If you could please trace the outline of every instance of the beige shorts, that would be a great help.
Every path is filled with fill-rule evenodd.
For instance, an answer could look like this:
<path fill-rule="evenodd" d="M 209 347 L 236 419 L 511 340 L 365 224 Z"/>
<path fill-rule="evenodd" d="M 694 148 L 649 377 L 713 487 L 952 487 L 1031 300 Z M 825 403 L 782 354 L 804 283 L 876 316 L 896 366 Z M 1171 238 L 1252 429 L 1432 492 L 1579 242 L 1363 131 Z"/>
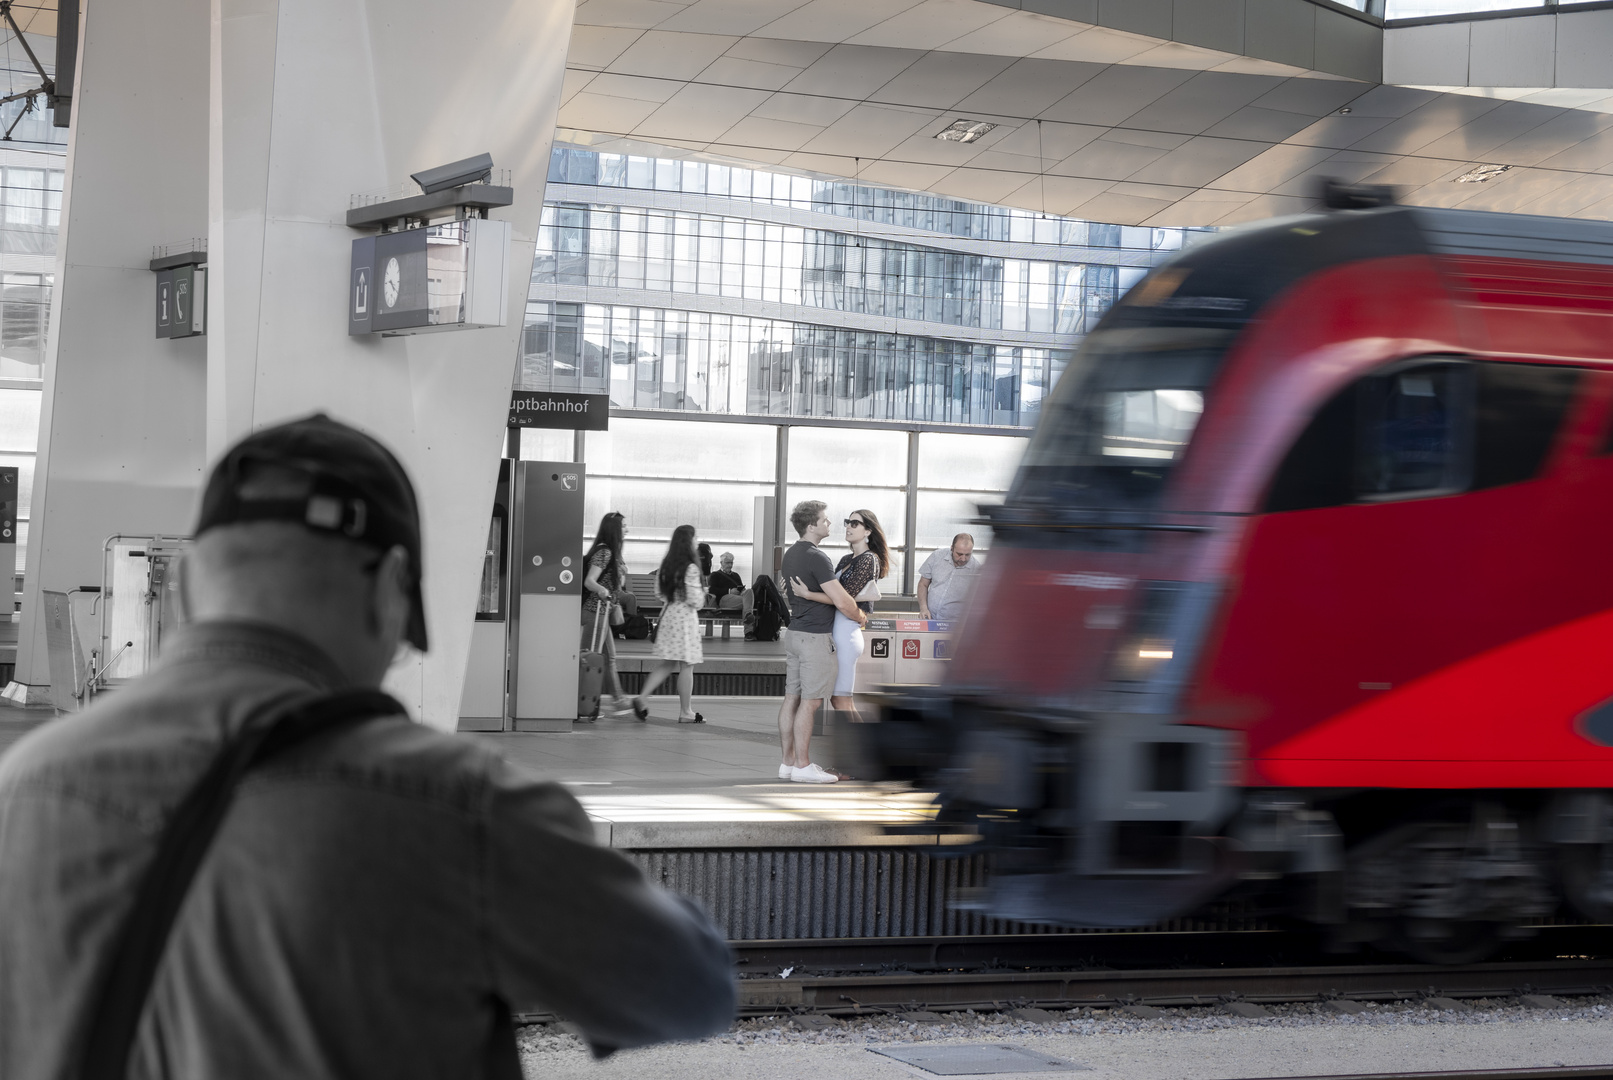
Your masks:
<path fill-rule="evenodd" d="M 819 699 L 826 700 L 832 696 L 838 669 L 832 635 L 828 633 L 814 634 L 785 630 L 786 671 L 785 696 L 810 700 Z"/>

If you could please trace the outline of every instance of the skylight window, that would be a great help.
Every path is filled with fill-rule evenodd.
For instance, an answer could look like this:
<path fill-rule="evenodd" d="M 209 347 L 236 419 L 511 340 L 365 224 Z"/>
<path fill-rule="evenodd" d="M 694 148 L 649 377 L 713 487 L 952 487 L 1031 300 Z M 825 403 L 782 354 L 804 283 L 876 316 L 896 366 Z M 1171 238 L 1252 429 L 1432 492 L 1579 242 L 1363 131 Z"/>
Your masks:
<path fill-rule="evenodd" d="M 959 119 L 954 122 L 935 136 L 938 140 L 962 143 L 973 143 L 994 129 L 996 124 Z"/>

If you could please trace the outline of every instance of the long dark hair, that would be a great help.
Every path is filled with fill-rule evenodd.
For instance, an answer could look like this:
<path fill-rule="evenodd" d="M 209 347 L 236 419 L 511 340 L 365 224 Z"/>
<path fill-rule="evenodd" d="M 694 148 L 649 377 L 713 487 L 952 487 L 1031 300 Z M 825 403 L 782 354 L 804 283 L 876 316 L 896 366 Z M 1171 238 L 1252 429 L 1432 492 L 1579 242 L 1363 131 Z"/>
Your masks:
<path fill-rule="evenodd" d="M 871 510 L 859 509 L 851 512 L 860 516 L 868 527 L 868 550 L 876 554 L 879 561 L 878 579 L 882 579 L 889 574 L 890 566 L 888 544 L 881 525 L 876 515 Z"/>
<path fill-rule="evenodd" d="M 703 578 L 709 578 L 712 571 L 712 549 L 708 543 L 702 542 L 696 546 Z"/>
<path fill-rule="evenodd" d="M 612 565 L 619 567 L 622 562 L 623 532 L 623 515 L 618 512 L 609 512 L 601 520 L 595 537 L 584 557 L 583 564 L 585 571 L 589 561 L 599 549 L 604 548 L 610 551 L 612 558 Z"/>
<path fill-rule="evenodd" d="M 686 568 L 696 562 L 694 526 L 685 524 L 677 527 L 672 534 L 667 553 L 661 564 L 658 575 L 658 592 L 669 604 L 676 599 L 686 600 Z"/>

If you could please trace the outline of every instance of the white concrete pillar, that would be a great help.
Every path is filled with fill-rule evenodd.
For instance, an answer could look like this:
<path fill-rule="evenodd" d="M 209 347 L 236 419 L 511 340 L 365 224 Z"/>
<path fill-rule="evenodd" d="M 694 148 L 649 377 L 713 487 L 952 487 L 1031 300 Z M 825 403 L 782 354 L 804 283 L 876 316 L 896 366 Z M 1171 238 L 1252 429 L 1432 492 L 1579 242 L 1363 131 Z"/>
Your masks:
<path fill-rule="evenodd" d="M 454 726 L 575 0 L 463 0 L 451 7 L 415 0 L 88 0 L 85 11 L 35 495 L 19 680 L 48 682 L 37 591 L 99 581 L 101 543 L 112 533 L 187 531 L 205 468 L 229 442 L 256 428 L 319 409 L 370 430 L 394 448 L 414 477 L 424 510 L 426 605 L 433 651 L 388 682 L 426 723 Z M 411 172 L 485 151 L 512 177 L 517 203 L 499 215 L 513 223 L 507 326 L 396 339 L 348 338 L 345 299 L 352 232 L 343 223 L 352 195 L 398 188 Z M 209 332 L 205 340 L 157 341 L 151 327 L 150 245 L 205 234 L 209 241 Z"/>
<path fill-rule="evenodd" d="M 50 682 L 40 603 L 40 588 L 60 590 L 101 582 L 103 542 L 112 534 L 185 533 L 204 465 L 206 354 L 202 339 L 159 340 L 154 337 L 152 246 L 207 235 L 208 0 L 91 1 L 85 5 L 72 130 L 68 147 L 55 283 L 49 330 L 16 680 L 39 688 Z"/>
<path fill-rule="evenodd" d="M 463 0 L 451 9 L 420 0 L 212 0 L 212 64 L 210 265 L 216 277 L 207 359 L 209 459 L 246 431 L 319 409 L 371 431 L 395 449 L 415 479 L 424 511 L 427 611 L 433 650 L 387 684 L 429 724 L 454 728 L 479 578 L 573 9 L 573 0 Z M 410 173 L 486 151 L 511 174 L 517 203 L 499 214 L 514 225 L 507 326 L 402 338 L 349 338 L 345 296 L 353 232 L 342 223 L 352 195 L 399 187 Z"/>

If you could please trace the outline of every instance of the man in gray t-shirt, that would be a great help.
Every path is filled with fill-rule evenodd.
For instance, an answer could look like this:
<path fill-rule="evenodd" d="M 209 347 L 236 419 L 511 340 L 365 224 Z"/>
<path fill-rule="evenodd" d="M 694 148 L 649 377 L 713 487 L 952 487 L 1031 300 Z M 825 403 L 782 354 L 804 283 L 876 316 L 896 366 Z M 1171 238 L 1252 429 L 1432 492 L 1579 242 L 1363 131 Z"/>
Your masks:
<path fill-rule="evenodd" d="M 837 671 L 832 631 L 836 609 L 863 626 L 867 618 L 835 576 L 833 564 L 818 546 L 831 530 L 825 503 L 813 500 L 797 504 L 789 519 L 801 538 L 784 554 L 781 575 L 791 611 L 790 629 L 786 632 L 786 687 L 779 718 L 782 759 L 778 778 L 807 783 L 833 783 L 840 777 L 810 762 L 809 744 L 817 708 L 832 694 Z M 813 591 L 824 593 L 833 601 L 833 606 L 795 596 L 788 583 L 797 576 Z"/>

